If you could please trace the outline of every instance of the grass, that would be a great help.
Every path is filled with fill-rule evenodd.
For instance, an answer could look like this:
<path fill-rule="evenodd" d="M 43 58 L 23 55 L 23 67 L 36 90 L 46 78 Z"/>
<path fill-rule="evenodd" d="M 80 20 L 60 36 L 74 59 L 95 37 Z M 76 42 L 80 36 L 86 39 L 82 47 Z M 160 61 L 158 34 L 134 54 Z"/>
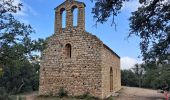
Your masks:
<path fill-rule="evenodd" d="M 67 91 L 65 91 L 65 90 L 61 88 L 60 92 L 57 94 L 60 96 L 39 96 L 37 92 L 24 93 L 16 95 L 13 95 L 13 98 L 15 97 L 16 98 L 17 96 L 21 98 L 21 99 L 18 100 L 25 100 L 25 96 L 33 95 L 32 96 L 34 97 L 31 97 L 35 99 L 33 100 L 101 100 L 99 98 L 91 96 L 88 92 L 83 94 L 83 95 L 76 96 L 72 97 L 67 95 Z M 112 97 L 110 97 L 108 98 L 103 100 L 114 100 L 114 98 Z M 12 99 L 15 100 L 16 100 L 16 99 Z"/>
<path fill-rule="evenodd" d="M 34 96 L 34 100 L 101 100 L 95 97 L 91 96 L 87 95 L 89 96 L 82 95 L 80 96 L 72 97 L 66 96 L 68 97 L 59 98 L 61 97 L 47 96 Z M 19 100 L 25 100 L 25 97 L 23 96 L 19 96 Z M 112 97 L 110 97 L 108 98 L 103 100 L 114 100 L 114 98 Z M 12 100 L 16 100 L 17 96 L 9 96 L 13 98 Z"/>
<path fill-rule="evenodd" d="M 88 97 L 84 98 L 76 97 L 65 97 L 61 98 L 57 97 L 52 97 L 48 96 L 50 97 L 40 96 L 35 99 L 36 100 L 101 100 L 95 97 Z M 112 97 L 110 97 L 106 99 L 104 100 L 114 100 L 114 98 Z"/>

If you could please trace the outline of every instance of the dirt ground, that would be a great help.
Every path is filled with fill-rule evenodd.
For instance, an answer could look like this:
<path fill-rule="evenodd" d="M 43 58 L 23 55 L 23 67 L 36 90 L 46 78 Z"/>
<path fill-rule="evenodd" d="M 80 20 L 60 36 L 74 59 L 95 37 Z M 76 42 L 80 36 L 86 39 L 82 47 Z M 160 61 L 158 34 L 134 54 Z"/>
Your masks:
<path fill-rule="evenodd" d="M 165 100 L 164 98 L 164 94 L 160 93 L 157 92 L 157 90 L 153 90 L 140 88 L 128 87 L 122 87 L 122 88 L 119 93 L 119 95 L 116 100 Z"/>
<path fill-rule="evenodd" d="M 145 89 L 141 88 L 129 87 L 122 87 L 122 88 L 119 92 L 119 96 L 115 97 L 115 100 L 165 100 L 164 98 L 164 94 L 160 93 L 157 92 L 157 90 Z M 41 100 L 39 99 L 35 99 L 37 96 L 37 92 L 33 92 L 35 93 L 32 93 L 28 95 L 24 96 L 26 97 L 26 100 Z M 48 100 L 61 100 L 59 99 L 54 99 L 50 98 Z M 43 100 L 47 100 L 47 97 L 46 99 L 40 99 Z"/>

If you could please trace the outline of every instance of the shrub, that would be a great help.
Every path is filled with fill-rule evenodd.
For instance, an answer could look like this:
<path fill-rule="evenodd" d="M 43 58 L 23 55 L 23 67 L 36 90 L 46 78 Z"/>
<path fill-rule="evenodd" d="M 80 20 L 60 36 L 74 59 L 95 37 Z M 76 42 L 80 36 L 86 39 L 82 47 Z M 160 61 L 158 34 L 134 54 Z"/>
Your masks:
<path fill-rule="evenodd" d="M 82 94 L 84 95 L 76 96 L 77 99 L 79 99 L 92 100 L 99 100 L 99 98 L 92 96 L 91 96 L 89 92 L 85 92 L 87 93 Z"/>
<path fill-rule="evenodd" d="M 58 95 L 60 98 L 67 97 L 68 96 L 68 92 L 66 90 L 65 91 L 63 87 L 61 87 L 58 93 Z"/>
<path fill-rule="evenodd" d="M 89 92 L 87 92 L 82 95 L 76 96 L 76 98 L 80 99 L 84 99 L 89 97 Z"/>
<path fill-rule="evenodd" d="M 8 93 L 7 93 L 5 88 L 4 87 L 0 87 L 0 100 L 14 100 L 15 98 L 10 97 Z"/>
<path fill-rule="evenodd" d="M 111 96 L 106 99 L 104 100 L 114 100 L 114 97 Z"/>
<path fill-rule="evenodd" d="M 19 96 L 19 100 L 25 100 L 27 98 Z"/>

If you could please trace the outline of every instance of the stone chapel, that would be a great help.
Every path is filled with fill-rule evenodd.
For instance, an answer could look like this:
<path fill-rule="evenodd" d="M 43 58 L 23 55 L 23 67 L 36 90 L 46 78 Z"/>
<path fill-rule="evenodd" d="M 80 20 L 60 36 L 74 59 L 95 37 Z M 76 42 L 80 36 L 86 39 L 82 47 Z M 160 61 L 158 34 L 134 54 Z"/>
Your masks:
<path fill-rule="evenodd" d="M 107 97 L 113 93 L 121 89 L 120 65 L 120 57 L 112 50 L 99 39 L 95 36 L 85 30 L 85 7 L 86 5 L 82 2 L 77 1 L 73 0 L 67 0 L 55 8 L 55 27 L 54 34 L 48 38 L 47 48 L 43 51 L 42 55 L 42 59 L 41 63 L 40 72 L 39 95 L 50 95 L 57 96 L 58 92 L 62 88 L 67 91 L 69 96 L 75 96 L 82 95 L 88 92 L 91 95 L 102 99 Z M 77 26 L 73 26 L 73 12 L 77 7 L 78 13 Z M 62 29 L 62 13 L 66 10 L 66 27 Z"/>

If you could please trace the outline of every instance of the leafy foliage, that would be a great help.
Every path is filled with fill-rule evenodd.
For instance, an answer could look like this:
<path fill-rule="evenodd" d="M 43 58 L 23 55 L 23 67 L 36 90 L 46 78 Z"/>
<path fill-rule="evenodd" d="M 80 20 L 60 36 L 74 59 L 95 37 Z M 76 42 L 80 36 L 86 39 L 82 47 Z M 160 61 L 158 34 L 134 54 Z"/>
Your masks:
<path fill-rule="evenodd" d="M 122 85 L 131 86 L 140 87 L 151 88 L 158 89 L 162 89 L 163 84 L 166 83 L 170 84 L 170 78 L 169 80 L 170 74 L 170 67 L 168 63 L 166 63 L 162 64 L 153 62 L 149 62 L 149 63 L 138 65 L 140 64 L 135 65 L 132 69 L 133 70 L 123 70 L 121 71 L 122 77 L 121 75 L 122 81 Z"/>
<path fill-rule="evenodd" d="M 94 15 L 93 17 L 98 20 L 95 22 L 99 23 L 97 22 L 103 23 L 107 21 L 109 17 L 111 17 L 112 15 L 113 19 L 113 24 L 114 22 L 114 17 L 118 15 L 119 14 L 121 9 L 123 5 L 123 2 L 128 1 L 130 0 L 90 0 L 95 2 L 95 5 L 93 9 L 92 8 L 92 12 Z"/>
<path fill-rule="evenodd" d="M 12 100 L 14 99 L 10 97 L 7 93 L 5 89 L 6 88 L 0 87 L 0 100 Z"/>
<path fill-rule="evenodd" d="M 169 85 L 170 83 L 170 79 L 169 81 L 170 73 L 170 68 L 169 64 L 156 64 L 152 62 L 153 63 L 150 63 L 146 65 L 146 70 L 145 68 L 146 72 L 144 76 L 146 78 L 144 79 L 144 83 L 146 86 L 147 87 L 157 88 L 161 88 L 164 83 L 167 82 Z"/>
<path fill-rule="evenodd" d="M 122 85 L 127 86 L 133 86 L 137 87 L 138 85 L 137 80 L 138 80 L 135 74 L 135 72 L 134 74 L 132 70 L 122 70 L 121 73 L 121 81 Z"/>
<path fill-rule="evenodd" d="M 170 52 L 168 51 L 170 44 L 170 2 L 167 0 L 150 0 L 149 2 L 145 1 L 141 2 L 142 4 L 142 6 L 138 8 L 138 10 L 132 13 L 132 15 L 130 19 L 130 35 L 132 35 L 134 34 L 140 37 L 141 41 L 140 43 L 140 47 L 144 57 L 144 60 L 149 60 L 151 59 L 155 61 L 157 59 L 166 60 L 170 60 L 168 57 L 169 54 L 170 56 Z M 148 50 L 149 46 L 151 48 Z"/>
<path fill-rule="evenodd" d="M 38 88 L 39 65 L 39 61 L 34 58 L 41 58 L 35 53 L 33 55 L 33 52 L 41 51 L 44 49 L 45 45 L 44 40 L 40 39 L 36 40 L 33 40 L 28 36 L 32 33 L 34 33 L 34 31 L 30 25 L 26 25 L 17 20 L 13 15 L 13 14 L 18 12 L 17 11 L 21 10 L 22 4 L 14 5 L 13 0 L 1 0 L 0 3 L 0 87 L 4 87 L 6 89 L 7 93 L 12 93 L 12 94 L 16 93 L 23 92 L 30 90 L 37 90 Z"/>
<path fill-rule="evenodd" d="M 90 93 L 89 95 L 89 92 L 86 92 L 82 95 L 76 96 L 76 98 L 80 99 L 84 99 L 89 97 Z"/>
<path fill-rule="evenodd" d="M 111 96 L 106 99 L 104 100 L 115 100 L 114 97 Z"/>
<path fill-rule="evenodd" d="M 132 68 L 133 72 L 135 75 L 137 79 L 137 83 L 138 85 L 136 86 L 141 87 L 142 86 L 142 82 L 145 69 L 144 71 L 144 65 L 143 64 L 139 65 L 140 64 L 134 64 L 136 65 Z"/>
<path fill-rule="evenodd" d="M 13 65 L 8 65 L 8 66 L 4 68 L 4 72 L 3 76 L 0 80 L 1 81 L 1 85 L 5 87 L 7 90 L 7 92 L 14 93 L 24 92 L 32 90 L 37 90 L 38 88 L 38 79 L 39 73 L 37 69 L 35 68 L 40 66 L 38 65 L 34 66 L 34 65 L 29 63 L 27 60 L 27 62 L 23 61 L 25 62 L 21 61 L 23 62 L 16 62 L 20 64 L 21 65 L 11 66 Z"/>
<path fill-rule="evenodd" d="M 68 92 L 66 90 L 65 91 L 63 87 L 61 87 L 58 93 L 58 95 L 60 98 L 67 97 L 68 96 Z"/>
<path fill-rule="evenodd" d="M 85 92 L 84 94 L 74 97 L 77 99 L 81 99 L 90 100 L 99 100 L 99 98 L 97 97 L 95 97 L 91 95 L 90 94 L 89 92 Z M 106 100 L 108 100 L 107 98 Z M 111 99 L 110 98 L 110 100 L 111 100 Z"/>
<path fill-rule="evenodd" d="M 158 60 L 161 62 L 165 60 L 169 60 L 170 62 L 170 4 L 169 0 L 139 0 L 139 2 L 141 5 L 138 9 L 138 10 L 134 12 L 133 11 L 131 16 L 129 19 L 130 23 L 129 24 L 130 28 L 129 37 L 133 35 L 140 37 L 140 48 L 143 56 L 143 60 L 150 61 L 154 61 Z M 94 18 L 98 19 L 97 20 L 96 22 L 103 23 L 107 21 L 109 17 L 113 16 L 113 23 L 114 21 L 114 17 L 118 15 L 120 13 L 122 6 L 125 1 L 132 1 L 130 0 L 91 0 L 95 2 L 95 5 L 93 9 L 92 10 L 93 15 L 94 13 Z"/>

